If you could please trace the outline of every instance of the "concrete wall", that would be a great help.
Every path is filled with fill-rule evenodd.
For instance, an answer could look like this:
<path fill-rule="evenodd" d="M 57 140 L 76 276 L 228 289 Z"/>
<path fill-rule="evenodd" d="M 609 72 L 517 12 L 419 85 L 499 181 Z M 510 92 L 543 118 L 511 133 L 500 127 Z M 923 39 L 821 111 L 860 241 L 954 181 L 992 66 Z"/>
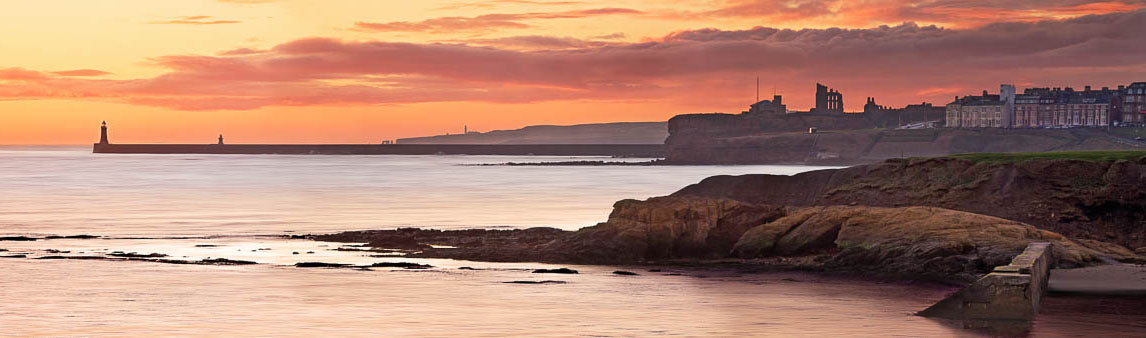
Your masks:
<path fill-rule="evenodd" d="M 1041 297 L 1045 293 L 1053 258 L 1050 243 L 1030 243 L 1024 251 L 1013 259 L 1009 265 L 996 267 L 993 272 L 985 276 L 966 288 L 952 295 L 917 314 L 921 316 L 961 320 L 1031 320 L 1037 315 Z"/>
<path fill-rule="evenodd" d="M 606 156 L 629 157 L 664 157 L 664 146 L 660 144 L 524 144 L 502 145 L 449 144 L 327 145 L 201 145 L 179 144 L 94 144 L 93 153 L 177 154 L 309 154 L 332 155 L 433 155 L 437 154 L 456 155 L 525 155 L 548 156 Z"/>

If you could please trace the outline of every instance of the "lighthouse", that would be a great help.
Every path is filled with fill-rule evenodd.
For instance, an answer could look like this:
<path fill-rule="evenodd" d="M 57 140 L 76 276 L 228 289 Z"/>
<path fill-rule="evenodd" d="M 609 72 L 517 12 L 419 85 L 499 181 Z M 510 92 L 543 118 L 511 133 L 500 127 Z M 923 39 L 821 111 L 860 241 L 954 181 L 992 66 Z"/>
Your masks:
<path fill-rule="evenodd" d="M 106 121 L 103 121 L 101 127 L 101 135 L 99 144 L 103 144 L 104 145 L 109 144 L 107 130 L 107 125 Z"/>

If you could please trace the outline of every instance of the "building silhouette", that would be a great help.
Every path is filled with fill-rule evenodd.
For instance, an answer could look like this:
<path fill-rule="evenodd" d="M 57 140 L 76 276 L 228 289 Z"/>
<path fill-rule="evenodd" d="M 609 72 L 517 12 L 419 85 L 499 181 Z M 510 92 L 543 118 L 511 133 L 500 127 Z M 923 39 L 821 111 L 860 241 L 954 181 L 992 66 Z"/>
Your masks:
<path fill-rule="evenodd" d="M 842 94 L 835 90 L 827 87 L 817 82 L 816 87 L 816 102 L 815 107 L 811 112 L 818 113 L 844 113 L 843 97 Z"/>

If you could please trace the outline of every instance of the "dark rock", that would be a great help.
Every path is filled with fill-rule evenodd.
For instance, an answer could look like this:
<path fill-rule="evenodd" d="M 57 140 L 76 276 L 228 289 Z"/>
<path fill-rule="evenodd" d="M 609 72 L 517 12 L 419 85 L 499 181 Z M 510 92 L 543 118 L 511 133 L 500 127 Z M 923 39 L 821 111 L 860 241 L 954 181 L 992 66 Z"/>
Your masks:
<path fill-rule="evenodd" d="M 536 269 L 531 273 L 541 273 L 562 274 L 578 274 L 579 271 L 566 268 L 560 268 L 556 269 Z"/>
<path fill-rule="evenodd" d="M 300 253 L 296 251 L 297 252 L 292 252 L 292 255 L 299 255 Z"/>
<path fill-rule="evenodd" d="M 0 249 L 0 252 L 6 252 L 9 250 L 5 249 Z"/>
<path fill-rule="evenodd" d="M 619 271 L 615 271 L 612 273 L 616 275 L 633 276 L 637 276 L 640 274 L 628 271 L 623 271 L 617 270 Z"/>
<path fill-rule="evenodd" d="M 38 239 L 36 238 L 29 237 L 23 236 L 11 236 L 7 237 L 0 237 L 0 241 L 35 241 Z"/>
<path fill-rule="evenodd" d="M 198 244 L 200 245 L 195 245 L 195 247 L 203 248 L 212 247 L 219 247 L 219 245 L 209 244 Z"/>
<path fill-rule="evenodd" d="M 294 265 L 295 267 L 308 268 L 335 268 L 351 266 L 351 264 L 332 263 L 318 262 L 299 262 Z"/>
<path fill-rule="evenodd" d="M 234 260 L 222 258 L 215 259 L 205 259 L 198 262 L 202 264 L 213 265 L 249 265 L 258 264 L 257 262 L 240 260 Z"/>
<path fill-rule="evenodd" d="M 501 283 L 514 284 L 530 284 L 534 285 L 545 284 L 566 284 L 568 283 L 564 281 L 550 280 L 545 280 L 541 281 L 513 281 L 503 282 Z"/>
<path fill-rule="evenodd" d="M 166 257 L 169 255 L 157 253 L 145 254 L 140 254 L 135 252 L 127 253 L 117 251 L 106 254 L 109 256 L 125 258 L 157 258 Z"/>
<path fill-rule="evenodd" d="M 305 253 L 309 254 L 313 254 L 316 252 L 312 251 L 308 251 Z"/>
<path fill-rule="evenodd" d="M 481 270 L 483 269 L 478 269 L 466 266 L 458 268 L 460 270 L 467 270 L 476 271 Z"/>
<path fill-rule="evenodd" d="M 60 256 L 42 256 L 35 259 L 50 260 L 59 260 L 63 259 L 78 260 L 119 260 L 117 259 L 100 256 Z"/>
<path fill-rule="evenodd" d="M 648 272 L 662 272 L 662 270 L 660 269 L 649 269 Z"/>
<path fill-rule="evenodd" d="M 65 236 L 53 235 L 51 236 L 46 236 L 45 239 L 94 239 L 99 238 L 102 236 L 90 235 L 77 235 Z"/>
<path fill-rule="evenodd" d="M 395 267 L 407 269 L 425 269 L 432 268 L 432 265 L 406 262 L 378 262 L 370 265 L 370 267 Z"/>
<path fill-rule="evenodd" d="M 12 255 L 0 256 L 0 258 L 27 258 L 27 256 L 23 254 L 18 254 L 16 255 Z"/>

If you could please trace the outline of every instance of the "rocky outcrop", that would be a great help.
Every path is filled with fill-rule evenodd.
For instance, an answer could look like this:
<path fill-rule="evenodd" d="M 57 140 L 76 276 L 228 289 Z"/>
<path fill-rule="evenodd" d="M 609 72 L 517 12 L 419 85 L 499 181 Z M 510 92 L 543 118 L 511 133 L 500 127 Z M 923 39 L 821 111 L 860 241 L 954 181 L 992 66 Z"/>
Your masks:
<path fill-rule="evenodd" d="M 1146 156 L 1131 160 L 1097 161 L 1040 159 L 1011 162 L 979 161 L 954 158 L 899 160 L 842 169 L 813 171 L 792 176 L 767 175 L 715 176 L 681 189 L 672 196 L 730 199 L 746 203 L 793 206 L 815 206 L 848 205 L 888 207 L 915 206 L 932 206 L 998 217 L 1029 224 L 1074 238 L 1097 240 L 1134 248 L 1146 246 Z"/>
<path fill-rule="evenodd" d="M 1137 255 L 1109 247 L 1092 248 L 1070 240 L 1061 235 L 1025 224 L 993 217 L 932 207 L 885 208 L 833 206 L 808 208 L 773 222 L 750 229 L 738 240 L 732 255 L 743 258 L 758 258 L 778 256 L 816 256 L 813 260 L 832 270 L 875 270 L 890 274 L 900 274 L 969 281 L 999 265 L 1005 265 L 1031 242 L 1052 242 L 1059 267 L 1076 267 L 1099 263 L 1103 257 L 1135 261 Z"/>
<path fill-rule="evenodd" d="M 850 272 L 871 275 L 923 278 L 954 282 L 967 282 L 996 266 L 1005 264 L 1032 241 L 1052 241 L 1062 266 L 1080 266 L 1098 263 L 1102 257 L 1131 261 L 1141 259 L 1132 252 L 1117 245 L 1095 241 L 1076 242 L 1058 234 L 1018 222 L 965 212 L 928 207 L 878 208 L 855 206 L 841 206 L 794 208 L 749 203 L 727 199 L 669 196 L 640 201 L 626 200 L 617 203 L 607 222 L 573 232 L 551 229 L 446 231 L 409 229 L 344 233 L 313 237 L 320 240 L 371 243 L 381 250 L 397 236 L 404 236 L 424 249 L 406 252 L 408 257 L 441 258 L 487 261 L 528 261 L 556 263 L 603 264 L 688 263 L 717 262 L 755 266 Z"/>
<path fill-rule="evenodd" d="M 595 226 L 582 229 L 561 240 L 549 244 L 545 249 L 567 261 L 582 262 L 607 262 L 618 263 L 666 260 L 684 258 L 693 259 L 707 259 L 726 258 L 729 251 L 744 232 L 757 225 L 782 217 L 785 213 L 782 207 L 750 204 L 725 199 L 687 198 L 666 197 L 649 199 L 645 201 L 623 200 L 616 203 L 608 221 Z"/>

